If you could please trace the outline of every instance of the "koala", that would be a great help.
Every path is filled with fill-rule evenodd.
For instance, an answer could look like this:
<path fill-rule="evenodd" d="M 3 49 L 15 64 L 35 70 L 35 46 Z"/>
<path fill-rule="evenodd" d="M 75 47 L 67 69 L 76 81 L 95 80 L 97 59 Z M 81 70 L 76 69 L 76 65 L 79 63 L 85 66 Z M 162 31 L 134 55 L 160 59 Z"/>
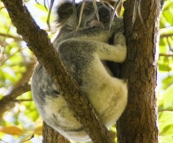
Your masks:
<path fill-rule="evenodd" d="M 82 3 L 75 4 L 76 10 L 76 16 L 73 12 L 73 6 L 71 2 L 66 2 L 60 5 L 57 11 L 59 24 L 61 27 L 59 33 L 53 42 L 54 47 L 57 51 L 63 64 L 72 77 L 76 80 L 82 93 L 86 96 L 96 111 L 99 117 L 106 127 L 109 127 L 116 122 L 119 117 L 120 117 L 126 106 L 128 93 L 127 86 L 127 81 L 114 77 L 112 72 L 106 64 L 107 61 L 122 63 L 126 57 L 126 49 L 125 38 L 123 34 L 123 20 L 115 16 L 111 29 L 109 27 L 110 18 L 113 11 L 112 7 L 106 3 L 96 2 L 99 14 L 100 20 L 99 22 L 96 16 L 92 1 L 86 1 L 80 25 L 78 30 L 75 29 L 78 23 Z M 61 92 L 55 85 L 53 80 L 42 65 L 38 63 L 34 71 L 32 79 L 32 91 L 33 99 L 40 114 L 45 122 L 69 140 L 73 140 L 79 142 L 90 141 L 90 139 L 81 123 L 76 120 L 73 110 L 69 108 L 68 104 L 63 97 Z M 110 39 L 113 39 L 113 44 L 109 44 Z"/>

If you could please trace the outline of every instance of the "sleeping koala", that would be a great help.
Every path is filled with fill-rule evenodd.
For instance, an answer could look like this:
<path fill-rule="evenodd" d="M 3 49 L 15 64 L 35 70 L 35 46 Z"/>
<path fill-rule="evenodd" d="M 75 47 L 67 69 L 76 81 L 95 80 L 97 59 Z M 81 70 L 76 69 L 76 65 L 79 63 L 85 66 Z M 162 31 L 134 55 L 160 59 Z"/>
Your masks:
<path fill-rule="evenodd" d="M 72 2 L 65 2 L 59 6 L 57 12 L 59 17 L 58 22 L 60 23 L 61 27 L 59 34 L 53 43 L 54 47 L 57 51 L 63 64 L 71 75 L 77 82 L 82 92 L 88 99 L 104 124 L 108 127 L 115 123 L 125 109 L 127 102 L 127 85 L 126 81 L 113 77 L 110 69 L 106 66 L 105 61 L 110 61 L 122 63 L 126 57 L 126 49 L 125 38 L 123 34 L 123 19 L 115 17 L 110 31 L 109 29 L 109 25 L 111 14 L 113 10 L 107 3 L 103 4 L 97 1 L 97 4 L 100 20 L 98 21 L 95 14 L 92 1 L 86 1 L 79 30 L 75 31 L 78 21 L 82 3 L 76 4 L 76 8 L 77 16 L 73 12 Z M 32 90 L 33 98 L 36 104 L 36 107 L 46 123 L 70 140 L 81 142 L 82 141 L 89 141 L 90 139 L 83 127 L 76 119 L 73 112 L 69 107 L 59 90 L 54 84 L 51 78 L 44 67 L 40 64 L 38 64 L 35 69 L 32 80 Z M 113 45 L 108 44 L 109 40 L 113 37 Z"/>

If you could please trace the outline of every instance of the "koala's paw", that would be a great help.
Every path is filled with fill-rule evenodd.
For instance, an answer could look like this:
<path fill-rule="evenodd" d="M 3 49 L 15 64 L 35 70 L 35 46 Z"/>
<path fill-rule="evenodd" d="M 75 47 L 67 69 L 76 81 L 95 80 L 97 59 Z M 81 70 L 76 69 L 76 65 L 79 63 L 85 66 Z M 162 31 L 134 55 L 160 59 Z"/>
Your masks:
<path fill-rule="evenodd" d="M 119 33 L 115 33 L 114 36 L 114 45 L 118 44 L 125 45 L 126 42 L 125 37 L 123 33 L 124 32 L 117 32 Z"/>
<path fill-rule="evenodd" d="M 118 17 L 116 18 L 114 18 L 113 22 L 111 24 L 111 30 L 115 31 L 119 31 L 119 29 L 124 29 L 124 26 L 123 19 Z"/>
<path fill-rule="evenodd" d="M 122 79 L 124 83 L 128 84 L 128 79 Z"/>

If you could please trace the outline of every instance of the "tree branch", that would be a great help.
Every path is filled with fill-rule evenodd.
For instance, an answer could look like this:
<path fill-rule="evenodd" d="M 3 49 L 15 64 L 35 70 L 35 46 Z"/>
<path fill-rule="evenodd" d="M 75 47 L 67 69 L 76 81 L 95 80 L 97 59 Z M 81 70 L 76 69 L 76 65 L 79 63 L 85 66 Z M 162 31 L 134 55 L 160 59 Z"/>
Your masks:
<path fill-rule="evenodd" d="M 0 33 L 0 36 L 8 38 L 12 38 L 16 41 L 21 41 L 24 40 L 20 37 L 15 36 L 8 34 L 4 33 Z"/>
<path fill-rule="evenodd" d="M 171 54 L 167 53 L 169 54 L 160 53 L 159 56 L 160 58 L 161 56 L 168 57 L 173 57 L 173 54 L 169 53 Z"/>
<path fill-rule="evenodd" d="M 22 94 L 31 90 L 31 88 L 29 84 L 28 83 L 32 75 L 34 64 L 35 66 L 36 60 L 33 59 L 32 61 L 28 62 L 25 61 L 25 66 L 26 70 L 23 74 L 22 72 L 22 77 L 17 83 L 12 86 L 12 90 L 9 94 L 4 96 L 0 101 L 0 117 L 2 116 L 4 112 L 5 112 L 11 108 L 13 108 L 15 104 L 14 105 L 15 99 L 16 98 Z M 1 64 L 2 64 L 12 56 L 16 53 L 15 51 L 15 53 L 6 58 Z M 21 50 L 20 48 L 17 52 Z M 23 60 L 24 62 L 24 59 Z"/>
<path fill-rule="evenodd" d="M 18 32 L 28 44 L 30 48 L 35 54 L 37 57 L 39 61 L 47 70 L 47 71 L 51 76 L 54 80 L 57 87 L 64 93 L 63 96 L 65 98 L 69 105 L 74 111 L 78 120 L 82 123 L 85 128 L 86 131 L 94 142 L 97 143 L 112 143 L 114 142 L 105 126 L 101 123 L 99 119 L 91 105 L 85 96 L 83 96 L 76 82 L 72 78 L 66 71 L 65 67 L 63 67 L 60 61 L 58 54 L 51 43 L 47 36 L 47 34 L 44 30 L 40 29 L 32 18 L 26 7 L 24 5 L 22 0 L 2 0 L 8 12 L 13 23 L 16 27 Z"/>
<path fill-rule="evenodd" d="M 173 26 L 169 27 L 160 29 L 160 38 L 170 37 L 173 36 Z"/>
<path fill-rule="evenodd" d="M 173 110 L 169 109 L 159 109 L 158 112 L 165 112 L 163 111 L 173 112 Z"/>
<path fill-rule="evenodd" d="M 0 101 L 0 106 L 1 104 L 0 109 L 0 117 L 2 117 L 3 113 L 13 107 L 14 107 L 14 102 L 13 102 L 15 98 L 24 93 L 31 90 L 31 86 L 27 83 L 27 84 L 22 85 L 15 89 L 9 94 L 3 97 Z"/>
<path fill-rule="evenodd" d="M 43 141 L 42 143 L 69 143 L 71 142 L 69 141 L 61 135 L 60 134 L 56 134 L 58 133 L 44 122 L 43 134 L 43 137 L 46 137 L 42 139 L 44 140 Z"/>
<path fill-rule="evenodd" d="M 172 37 L 173 35 L 173 33 L 163 33 L 165 34 L 161 34 L 160 37 L 161 38 L 166 38 L 164 37 L 168 38 L 166 37 Z"/>

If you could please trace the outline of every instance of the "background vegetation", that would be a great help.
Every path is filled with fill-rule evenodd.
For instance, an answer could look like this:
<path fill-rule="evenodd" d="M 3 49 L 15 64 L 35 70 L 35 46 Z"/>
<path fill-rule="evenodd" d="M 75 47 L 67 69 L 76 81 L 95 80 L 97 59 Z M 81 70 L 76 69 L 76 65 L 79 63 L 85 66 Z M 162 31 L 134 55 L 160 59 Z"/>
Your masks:
<path fill-rule="evenodd" d="M 7 12 L 2 3 L 0 1 L 0 16 L 1 20 L 0 25 L 0 100 L 0 143 L 37 142 L 41 142 L 42 120 L 39 115 L 32 100 L 30 89 L 27 83 L 30 83 L 31 74 L 35 63 L 36 63 L 36 59 L 33 54 L 27 47 L 26 43 L 22 41 L 22 38 L 17 34 L 16 29 L 12 24 L 9 17 Z M 173 0 L 166 0 L 164 5 L 163 10 L 160 21 L 160 38 L 158 58 L 158 87 L 156 91 L 158 98 L 158 115 L 159 123 L 158 121 L 159 133 L 159 143 L 173 143 Z M 48 29 L 46 23 L 47 16 L 48 12 L 42 4 L 38 4 L 33 0 L 28 1 L 30 2 L 25 2 L 29 10 L 40 27 L 46 30 L 52 38 L 52 33 Z M 19 87 L 25 87 L 21 91 Z"/>

